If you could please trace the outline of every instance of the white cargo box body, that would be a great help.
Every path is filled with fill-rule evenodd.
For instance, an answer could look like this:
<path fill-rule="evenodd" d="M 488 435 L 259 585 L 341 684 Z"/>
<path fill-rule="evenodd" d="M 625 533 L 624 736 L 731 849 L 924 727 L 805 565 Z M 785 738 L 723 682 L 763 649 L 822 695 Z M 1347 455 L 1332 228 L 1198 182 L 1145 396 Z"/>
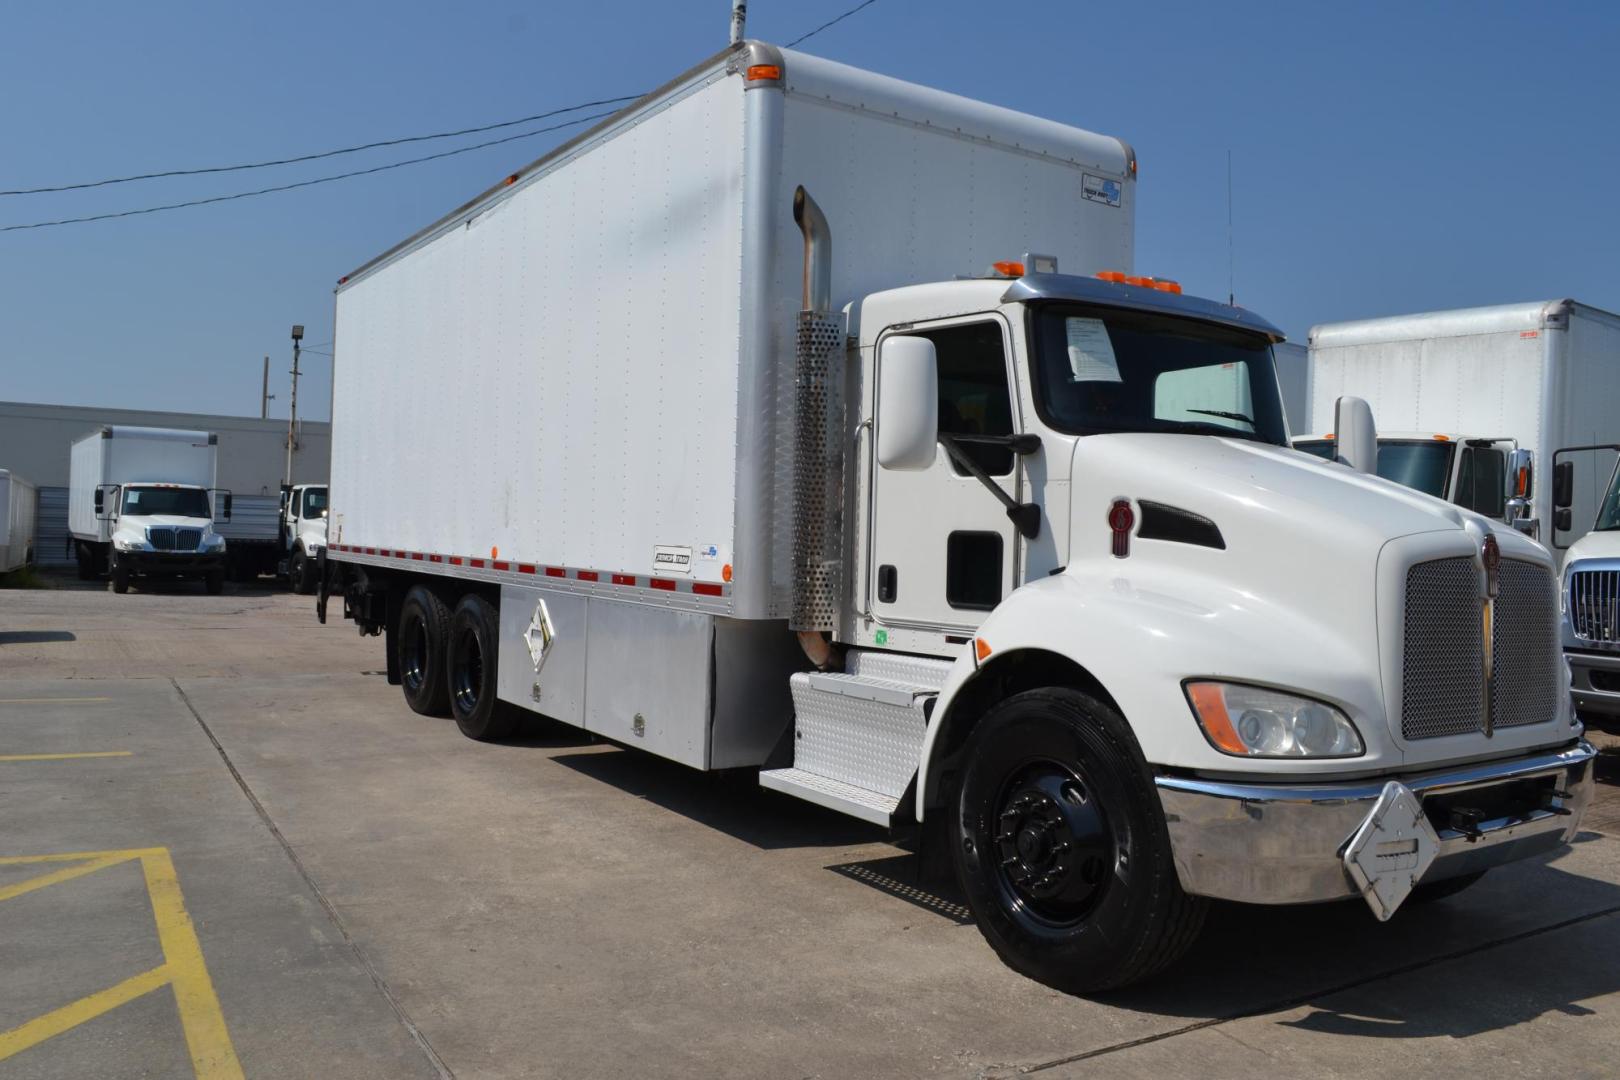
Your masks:
<path fill-rule="evenodd" d="M 1620 316 L 1569 300 L 1555 300 L 1320 325 L 1309 332 L 1312 434 L 1332 431 L 1334 402 L 1343 394 L 1367 398 L 1380 433 L 1434 433 L 1486 438 L 1511 438 L 1537 454 L 1532 516 L 1542 521 L 1542 542 L 1551 542 L 1551 457 L 1560 447 L 1620 442 Z M 1557 545 L 1566 546 L 1591 525 L 1612 458 L 1606 463 L 1578 462 L 1573 533 L 1558 533 Z"/>
<path fill-rule="evenodd" d="M 834 309 L 869 291 L 984 271 L 1030 250 L 1055 255 L 1063 271 L 1131 270 L 1134 160 L 1123 142 L 799 54 L 751 44 L 709 60 L 343 280 L 337 292 L 331 498 L 333 557 L 485 577 L 526 572 L 568 588 L 747 618 L 780 618 L 786 607 L 795 312 L 801 307 L 802 240 L 791 213 L 794 187 L 805 185 L 832 224 Z M 742 69 L 764 54 L 782 65 L 782 80 L 747 82 Z"/>
<path fill-rule="evenodd" d="M 5 469 L 0 469 L 0 574 L 28 565 L 36 546 L 37 492 L 33 484 Z"/>
<path fill-rule="evenodd" d="M 97 520 L 94 503 L 97 487 L 139 482 L 154 482 L 192 485 L 208 489 L 216 487 L 217 437 L 209 432 L 113 425 L 100 428 L 75 441 L 70 448 L 69 532 L 79 539 L 105 543 L 110 539 L 111 520 Z"/>

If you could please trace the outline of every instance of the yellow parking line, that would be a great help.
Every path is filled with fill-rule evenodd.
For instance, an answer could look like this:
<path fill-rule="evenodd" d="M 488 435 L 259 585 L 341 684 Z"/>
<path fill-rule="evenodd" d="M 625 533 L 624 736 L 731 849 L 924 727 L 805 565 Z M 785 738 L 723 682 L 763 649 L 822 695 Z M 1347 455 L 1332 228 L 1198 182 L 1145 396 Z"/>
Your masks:
<path fill-rule="evenodd" d="M 171 978 L 165 964 L 130 978 L 114 986 L 68 1004 L 0 1034 L 0 1061 L 101 1015 L 162 986 Z"/>
<path fill-rule="evenodd" d="M 78 865 L 69 867 L 22 881 L 0 889 L 0 901 L 5 901 L 32 891 L 88 874 L 123 861 L 127 861 L 127 857 L 105 856 Z"/>
<path fill-rule="evenodd" d="M 46 754 L 0 755 L 0 762 L 20 762 L 45 761 L 132 756 L 132 751 L 117 751 L 87 752 Z"/>
<path fill-rule="evenodd" d="M 109 697 L 76 697 L 0 699 L 0 704 L 47 704 L 70 703 L 103 703 L 113 700 Z"/>

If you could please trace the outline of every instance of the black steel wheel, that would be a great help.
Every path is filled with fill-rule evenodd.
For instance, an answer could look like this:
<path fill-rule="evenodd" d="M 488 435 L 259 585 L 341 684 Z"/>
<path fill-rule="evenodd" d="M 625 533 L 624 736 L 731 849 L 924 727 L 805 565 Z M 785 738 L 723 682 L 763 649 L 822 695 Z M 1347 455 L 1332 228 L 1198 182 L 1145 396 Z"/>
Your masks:
<path fill-rule="evenodd" d="M 401 606 L 396 641 L 402 690 L 408 705 L 419 714 L 433 716 L 449 716 L 449 698 L 444 670 L 450 618 L 447 608 L 435 593 L 424 585 L 416 585 L 409 590 Z"/>
<path fill-rule="evenodd" d="M 459 602 L 451 619 L 447 663 L 451 711 L 462 733 L 478 741 L 497 739 L 510 735 L 514 720 L 514 711 L 503 707 L 497 699 L 497 665 L 499 634 L 499 617 L 496 607 L 479 594 L 467 594 Z"/>
<path fill-rule="evenodd" d="M 116 553 L 112 558 L 110 570 L 110 587 L 113 592 L 119 594 L 126 594 L 129 589 L 131 575 L 127 564 L 117 558 Z"/>
<path fill-rule="evenodd" d="M 1079 691 L 1061 688 L 1026 691 L 995 706 L 970 735 L 952 808 L 952 848 L 959 880 L 983 935 L 1007 964 L 1027 976 L 1066 992 L 1083 993 L 1112 989 L 1147 978 L 1171 964 L 1192 944 L 1201 928 L 1208 904 L 1181 891 L 1153 779 L 1126 721 L 1107 704 Z"/>
<path fill-rule="evenodd" d="M 288 576 L 292 593 L 303 595 L 311 592 L 314 583 L 309 560 L 303 551 L 295 551 L 291 558 Z"/>

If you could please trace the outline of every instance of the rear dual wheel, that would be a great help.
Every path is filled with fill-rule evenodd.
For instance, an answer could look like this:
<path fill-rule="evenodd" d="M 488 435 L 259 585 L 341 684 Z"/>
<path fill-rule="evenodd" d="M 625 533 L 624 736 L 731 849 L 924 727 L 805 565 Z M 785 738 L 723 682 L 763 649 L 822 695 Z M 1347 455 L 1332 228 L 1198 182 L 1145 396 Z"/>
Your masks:
<path fill-rule="evenodd" d="M 511 734 L 515 721 L 515 711 L 497 701 L 498 611 L 492 603 L 474 592 L 461 597 L 452 612 L 432 589 L 418 584 L 408 591 L 401 609 L 397 643 L 402 688 L 409 706 L 421 715 L 452 716 L 463 733 L 476 740 L 495 740 Z"/>
<path fill-rule="evenodd" d="M 1125 720 L 1106 703 L 1073 689 L 1046 689 L 1023 692 L 996 706 L 971 734 L 953 809 L 953 853 L 960 882 L 983 936 L 1009 966 L 1034 979 L 1069 993 L 1089 993 L 1116 988 L 1152 976 L 1181 956 L 1197 937 L 1208 903 L 1182 892 L 1173 863 L 1168 833 L 1149 770 Z"/>

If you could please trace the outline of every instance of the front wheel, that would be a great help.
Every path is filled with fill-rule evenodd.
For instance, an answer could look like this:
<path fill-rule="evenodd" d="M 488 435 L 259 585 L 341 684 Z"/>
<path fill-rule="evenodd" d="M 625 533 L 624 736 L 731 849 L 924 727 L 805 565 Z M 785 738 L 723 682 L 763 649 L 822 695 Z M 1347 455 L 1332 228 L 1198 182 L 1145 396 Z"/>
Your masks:
<path fill-rule="evenodd" d="M 497 664 L 499 633 L 499 620 L 496 608 L 478 594 L 467 594 L 458 604 L 451 618 L 447 664 L 451 711 L 462 733 L 481 742 L 510 735 L 514 725 L 513 711 L 502 707 L 497 698 Z"/>
<path fill-rule="evenodd" d="M 958 877 L 982 934 L 1009 967 L 1066 993 L 1088 993 L 1116 988 L 1151 976 L 1177 960 L 1198 937 L 1208 902 L 1182 892 L 1174 867 L 1167 829 L 1150 773 L 1127 723 L 1115 710 L 1092 696 L 1066 688 L 1022 692 L 993 708 L 970 736 L 953 810 L 953 851 Z"/>
<path fill-rule="evenodd" d="M 208 571 L 204 580 L 205 590 L 208 595 L 221 595 L 224 589 L 225 571 L 224 567 L 217 567 Z"/>
<path fill-rule="evenodd" d="M 313 583 L 312 568 L 307 557 L 301 550 L 293 554 L 289 567 L 289 581 L 292 592 L 302 595 L 310 593 Z"/>
<path fill-rule="evenodd" d="M 128 565 L 114 555 L 110 571 L 110 586 L 112 591 L 117 594 L 126 594 L 129 589 L 131 576 Z"/>

